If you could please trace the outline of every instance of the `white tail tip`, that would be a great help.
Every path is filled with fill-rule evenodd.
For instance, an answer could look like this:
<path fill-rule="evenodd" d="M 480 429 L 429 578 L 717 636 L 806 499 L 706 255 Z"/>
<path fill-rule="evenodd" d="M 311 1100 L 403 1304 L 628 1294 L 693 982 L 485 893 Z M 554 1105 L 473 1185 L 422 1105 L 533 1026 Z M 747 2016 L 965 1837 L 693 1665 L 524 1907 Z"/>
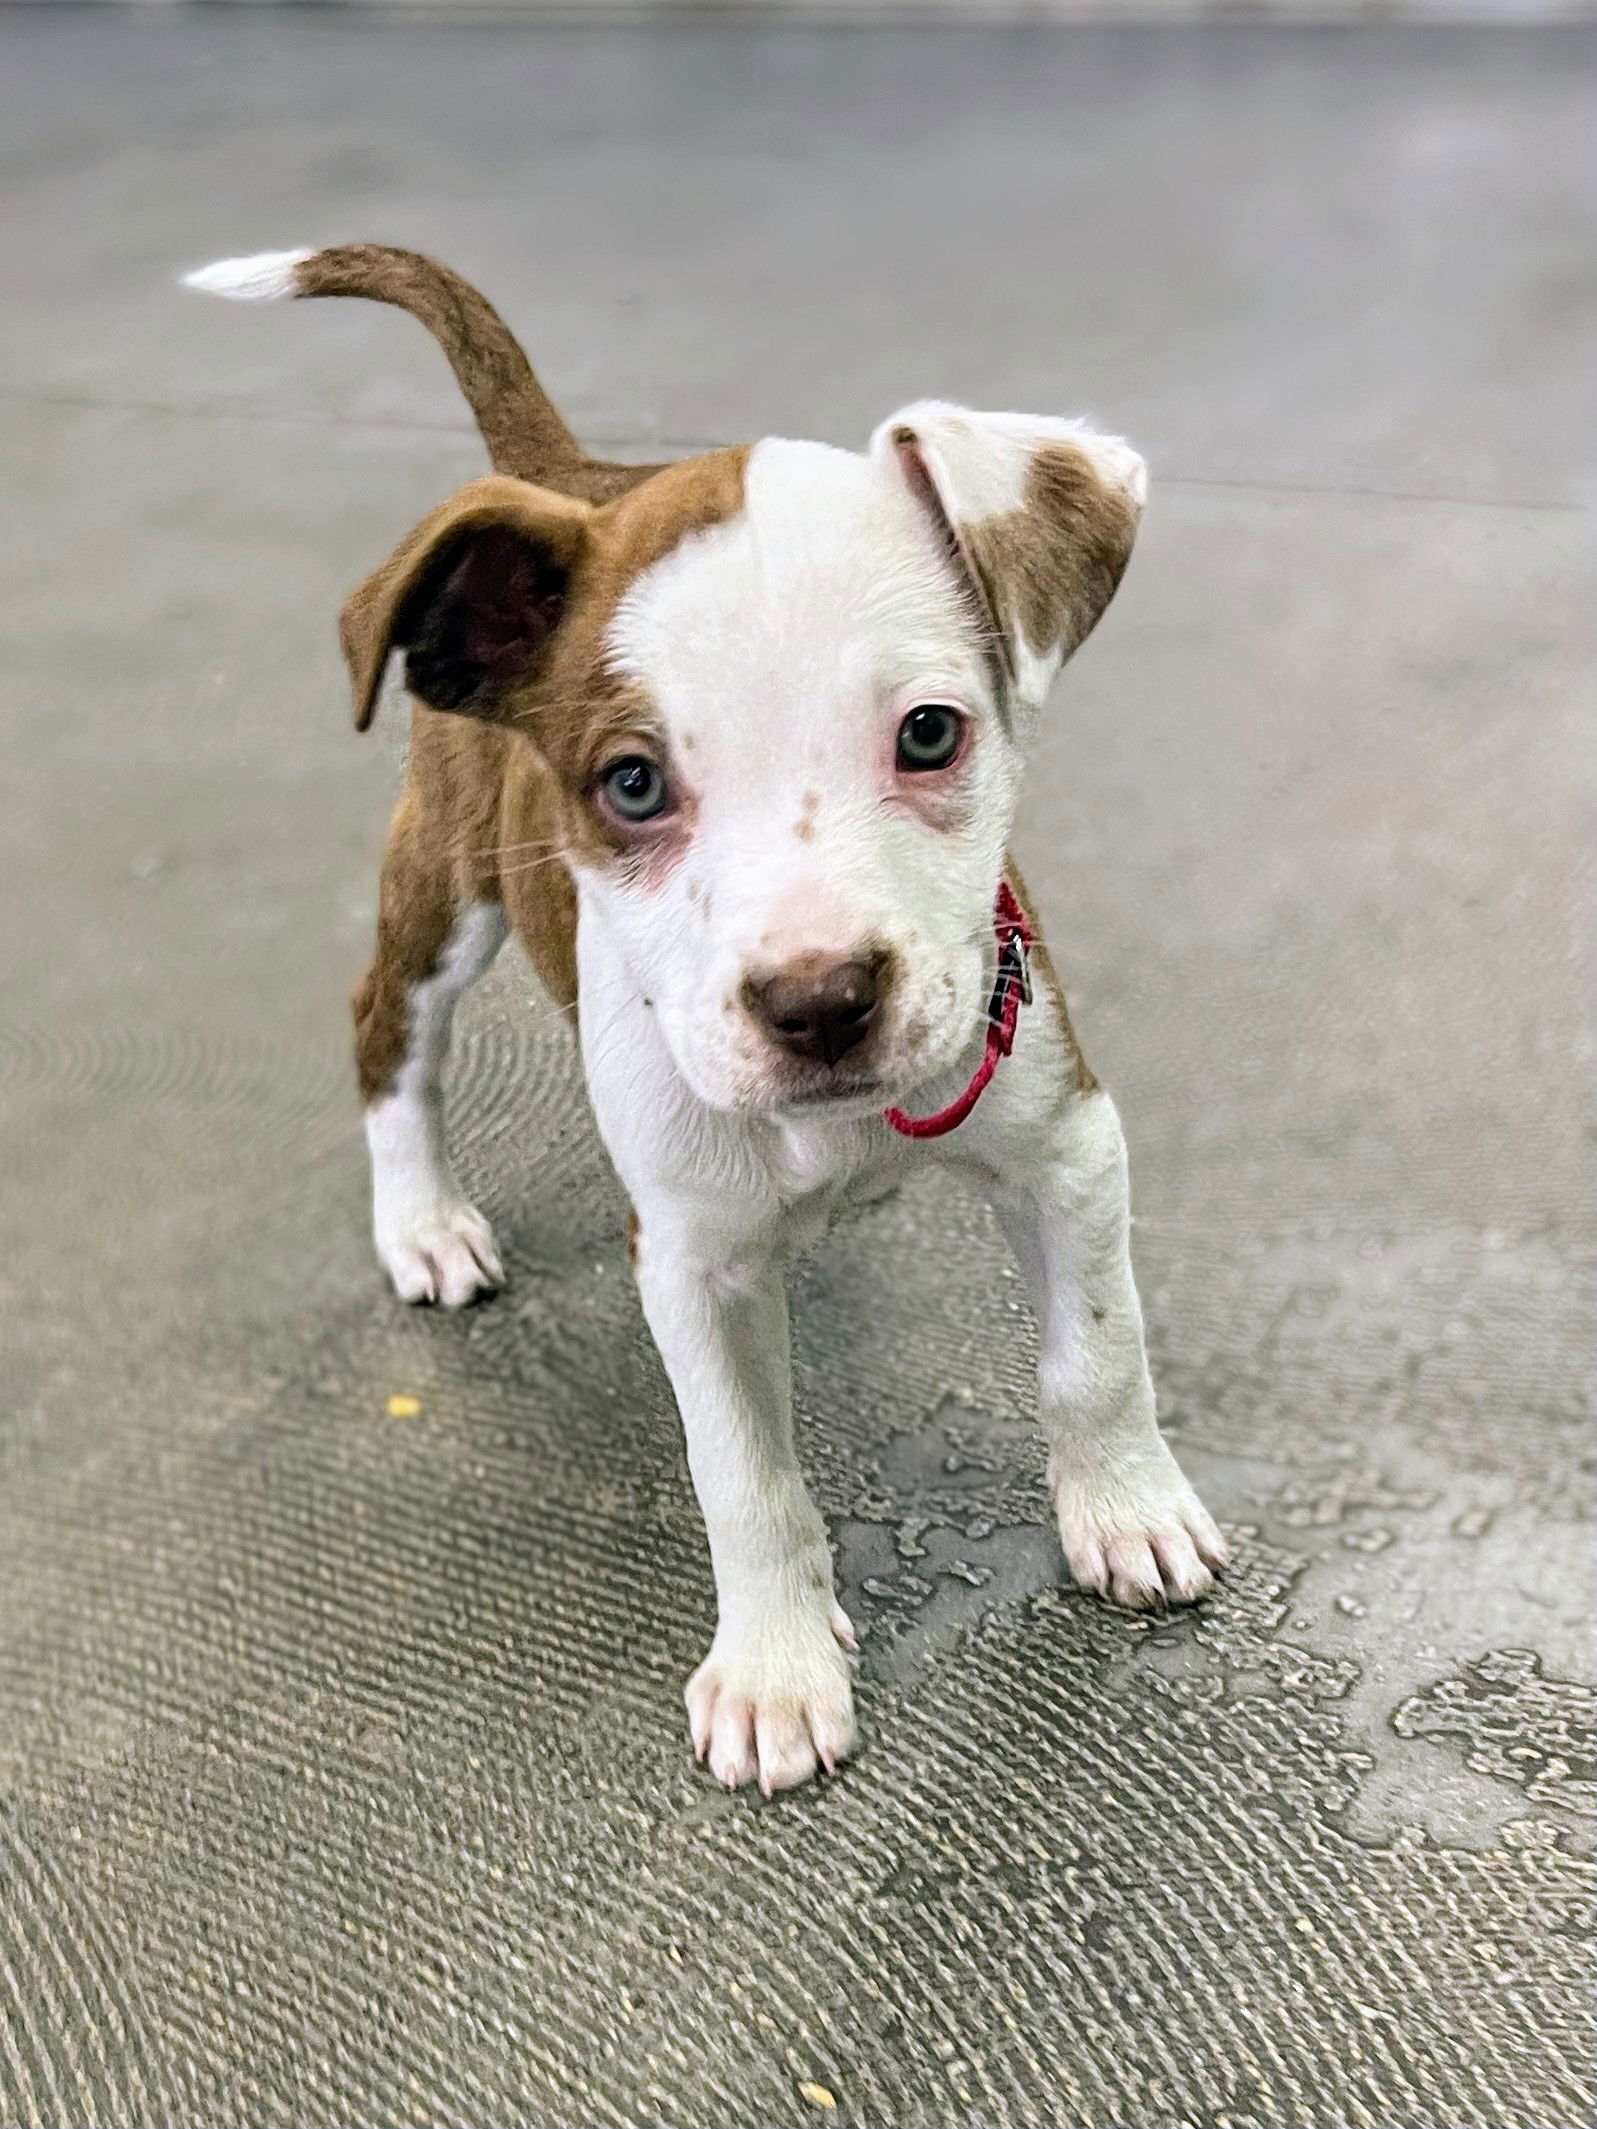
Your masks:
<path fill-rule="evenodd" d="M 184 286 L 233 300 L 264 301 L 296 296 L 295 268 L 314 254 L 307 248 L 263 253 L 218 261 L 182 276 Z"/>

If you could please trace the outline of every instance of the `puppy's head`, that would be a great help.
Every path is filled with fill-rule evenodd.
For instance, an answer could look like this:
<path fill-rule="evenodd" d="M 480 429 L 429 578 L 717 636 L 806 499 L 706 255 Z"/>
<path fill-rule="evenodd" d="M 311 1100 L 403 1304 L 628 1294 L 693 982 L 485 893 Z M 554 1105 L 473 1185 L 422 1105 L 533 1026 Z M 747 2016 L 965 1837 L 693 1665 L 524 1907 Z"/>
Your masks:
<path fill-rule="evenodd" d="M 598 510 L 509 478 L 477 481 L 421 525 L 346 606 L 343 625 L 360 723 L 368 722 L 390 650 L 404 650 L 408 688 L 426 706 L 496 720 L 538 748 L 562 792 L 565 849 L 610 942 L 652 1002 L 681 1073 L 699 1097 L 722 1109 L 881 1108 L 956 1062 L 985 1011 L 992 910 L 1017 796 L 1021 742 L 1057 671 L 1107 606 L 1130 554 L 1144 489 L 1142 461 L 1125 445 L 1081 426 L 923 403 L 885 422 L 864 455 L 777 439 L 670 467 Z"/>

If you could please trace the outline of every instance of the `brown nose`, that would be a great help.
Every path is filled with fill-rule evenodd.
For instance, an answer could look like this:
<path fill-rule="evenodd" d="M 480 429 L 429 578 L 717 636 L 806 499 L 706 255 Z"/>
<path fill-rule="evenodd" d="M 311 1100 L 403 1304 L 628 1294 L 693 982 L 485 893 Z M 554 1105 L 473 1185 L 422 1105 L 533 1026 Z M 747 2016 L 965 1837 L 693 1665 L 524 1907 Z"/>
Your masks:
<path fill-rule="evenodd" d="M 864 1041 L 871 1030 L 884 988 L 883 974 L 887 957 L 880 952 L 867 952 L 839 961 L 818 953 L 799 956 L 768 977 L 746 979 L 742 992 L 744 1006 L 773 1042 L 793 1057 L 831 1066 Z"/>

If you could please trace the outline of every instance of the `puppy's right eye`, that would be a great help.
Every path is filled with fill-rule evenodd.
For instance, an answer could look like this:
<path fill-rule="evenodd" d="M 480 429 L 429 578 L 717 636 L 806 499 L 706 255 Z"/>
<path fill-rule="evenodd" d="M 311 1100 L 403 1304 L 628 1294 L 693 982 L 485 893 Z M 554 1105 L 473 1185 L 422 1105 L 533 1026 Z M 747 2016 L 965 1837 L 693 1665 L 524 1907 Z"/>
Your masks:
<path fill-rule="evenodd" d="M 626 823 L 643 823 L 655 818 L 666 810 L 670 795 L 664 775 L 657 765 L 643 755 L 626 756 L 608 766 L 600 783 L 603 795 L 611 810 Z"/>

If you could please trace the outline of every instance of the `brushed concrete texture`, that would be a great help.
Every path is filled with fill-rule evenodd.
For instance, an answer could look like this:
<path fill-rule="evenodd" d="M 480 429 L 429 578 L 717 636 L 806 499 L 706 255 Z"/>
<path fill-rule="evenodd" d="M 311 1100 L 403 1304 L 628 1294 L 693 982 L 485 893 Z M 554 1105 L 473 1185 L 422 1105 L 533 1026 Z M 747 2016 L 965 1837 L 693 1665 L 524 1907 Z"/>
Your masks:
<path fill-rule="evenodd" d="M 0 833 L 0 2122 L 17 2123 L 1188 2125 L 1568 2125 L 1591 2111 L 1590 1034 L 1585 1012 L 1592 811 L 1589 359 L 1592 41 L 1576 33 L 577 34 L 362 26 L 301 15 L 99 17 L 0 17 L 3 791 Z M 931 1178 L 841 1232 L 800 1279 L 796 1346 L 806 1454 L 865 1641 L 862 1757 L 837 1781 L 773 1805 L 718 1794 L 690 1766 L 678 1692 L 710 1629 L 710 1581 L 668 1395 L 630 1293 L 621 1217 L 564 1035 L 511 955 L 464 1009 L 450 1089 L 460 1163 L 508 1246 L 510 1290 L 465 1318 L 404 1312 L 370 1261 L 344 1001 L 364 958 L 402 724 L 350 733 L 330 623 L 342 591 L 479 458 L 436 352 L 409 320 L 358 305 L 245 311 L 177 294 L 174 271 L 225 252 L 354 236 L 434 248 L 500 300 L 585 434 L 638 454 L 774 429 L 851 440 L 912 395 L 1094 412 L 1147 445 L 1156 495 L 1131 578 L 1039 740 L 1020 842 L 1087 1044 L 1128 1122 L 1142 1282 L 1165 1421 L 1238 1551 L 1216 1600 L 1168 1623 L 1118 1618 L 1062 1587 L 1030 1432 L 1030 1324 L 984 1208 Z"/>

